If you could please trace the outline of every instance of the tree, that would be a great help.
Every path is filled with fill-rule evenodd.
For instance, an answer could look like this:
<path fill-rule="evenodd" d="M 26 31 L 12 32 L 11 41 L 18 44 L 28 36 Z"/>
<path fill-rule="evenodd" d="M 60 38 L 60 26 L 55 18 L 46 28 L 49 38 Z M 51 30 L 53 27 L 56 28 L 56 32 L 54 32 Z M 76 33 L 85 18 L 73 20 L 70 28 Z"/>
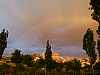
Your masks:
<path fill-rule="evenodd" d="M 98 22 L 100 26 L 100 0 L 90 0 L 90 10 L 92 10 L 92 15 L 91 13 L 92 18 Z"/>
<path fill-rule="evenodd" d="M 47 43 L 45 56 L 45 60 L 52 60 L 52 56 L 51 45 L 49 44 L 49 40 L 47 40 Z"/>
<path fill-rule="evenodd" d="M 7 41 L 8 35 L 8 31 L 4 31 L 6 30 L 4 28 L 3 30 L 0 34 L 0 59 L 1 59 L 4 51 L 7 46 Z"/>
<path fill-rule="evenodd" d="M 98 36 L 97 43 L 97 47 L 99 55 L 99 61 L 100 59 L 100 0 L 90 0 L 90 10 L 92 10 L 92 15 L 91 13 L 92 19 L 93 19 L 99 23 L 98 29 L 97 32 Z"/>
<path fill-rule="evenodd" d="M 21 51 L 17 49 L 16 49 L 14 53 L 12 53 L 11 62 L 12 60 L 12 62 L 17 64 L 21 62 L 22 58 Z"/>
<path fill-rule="evenodd" d="M 89 56 L 91 65 L 96 61 L 96 57 L 95 48 L 95 42 L 93 36 L 93 31 L 89 29 L 88 29 L 84 36 L 83 41 L 83 49 L 87 52 L 85 53 Z"/>
<path fill-rule="evenodd" d="M 46 50 L 45 55 L 45 65 L 47 70 L 51 70 L 55 68 L 55 61 L 53 61 L 52 57 L 52 53 L 51 46 L 49 42 L 49 40 L 47 40 Z"/>
<path fill-rule="evenodd" d="M 69 61 L 65 63 L 64 64 L 64 65 L 66 69 L 66 71 L 72 70 L 75 71 L 80 71 L 81 65 L 80 61 L 76 59 Z"/>
<path fill-rule="evenodd" d="M 41 56 L 40 59 L 39 59 L 33 64 L 33 68 L 34 67 L 38 69 L 46 67 L 45 66 L 45 61 Z"/>
<path fill-rule="evenodd" d="M 22 58 L 22 63 L 28 65 L 28 66 L 32 66 L 32 56 L 30 55 L 23 55 Z"/>

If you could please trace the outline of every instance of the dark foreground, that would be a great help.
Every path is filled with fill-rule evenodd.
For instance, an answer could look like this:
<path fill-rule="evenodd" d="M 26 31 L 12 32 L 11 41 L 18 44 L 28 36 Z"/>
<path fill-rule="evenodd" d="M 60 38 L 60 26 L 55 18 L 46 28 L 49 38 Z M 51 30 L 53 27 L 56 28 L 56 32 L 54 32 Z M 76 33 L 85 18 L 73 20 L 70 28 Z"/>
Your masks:
<path fill-rule="evenodd" d="M 0 65 L 0 75 L 100 75 L 100 72 L 96 70 L 92 71 L 86 70 L 82 70 L 78 71 L 72 70 L 68 71 L 62 70 L 55 71 L 57 70 L 49 71 L 48 71 L 44 69 L 36 69 L 32 67 L 24 67 L 22 66 L 12 67 L 5 64 L 4 65 Z"/>

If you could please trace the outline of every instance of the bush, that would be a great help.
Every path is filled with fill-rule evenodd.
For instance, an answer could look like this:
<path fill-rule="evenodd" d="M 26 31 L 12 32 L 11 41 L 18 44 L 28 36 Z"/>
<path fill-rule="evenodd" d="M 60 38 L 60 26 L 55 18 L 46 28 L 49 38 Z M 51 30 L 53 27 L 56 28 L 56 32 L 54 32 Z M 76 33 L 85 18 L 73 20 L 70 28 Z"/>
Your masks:
<path fill-rule="evenodd" d="M 21 64 L 16 64 L 16 71 L 24 71 L 25 70 L 24 65 L 20 63 Z"/>

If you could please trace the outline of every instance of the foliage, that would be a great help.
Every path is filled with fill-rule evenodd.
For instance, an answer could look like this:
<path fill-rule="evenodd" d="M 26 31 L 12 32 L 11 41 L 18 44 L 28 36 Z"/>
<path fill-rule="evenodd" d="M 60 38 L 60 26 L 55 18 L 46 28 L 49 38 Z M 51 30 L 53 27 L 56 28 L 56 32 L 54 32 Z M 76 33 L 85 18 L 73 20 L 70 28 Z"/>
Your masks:
<path fill-rule="evenodd" d="M 90 7 L 91 5 L 90 9 L 93 10 L 92 15 L 91 13 L 92 18 L 98 22 L 99 22 L 100 25 L 100 0 L 90 0 Z"/>
<path fill-rule="evenodd" d="M 45 60 L 48 60 L 46 61 L 51 60 L 52 60 L 52 56 L 51 45 L 49 44 L 49 40 L 47 40 L 47 43 L 45 55 Z"/>
<path fill-rule="evenodd" d="M 32 66 L 32 56 L 30 55 L 23 55 L 22 58 L 22 63 L 28 65 L 28 66 Z"/>
<path fill-rule="evenodd" d="M 2 53 L 3 55 L 4 50 L 7 46 L 7 41 L 8 35 L 8 31 L 4 31 L 6 30 L 4 28 L 3 30 L 0 34 L 0 60 L 2 57 Z"/>
<path fill-rule="evenodd" d="M 53 66 L 53 70 L 56 70 L 58 72 L 62 71 L 64 67 L 64 63 L 58 63 L 54 61 Z"/>
<path fill-rule="evenodd" d="M 6 64 L 2 64 L 1 66 L 0 64 L 0 71 L 5 71 L 5 69 L 10 67 L 10 66 Z"/>
<path fill-rule="evenodd" d="M 52 70 L 57 69 L 58 65 L 60 67 L 58 68 L 62 68 L 60 66 L 56 61 L 52 60 L 45 60 L 45 65 L 47 70 L 51 71 Z"/>
<path fill-rule="evenodd" d="M 66 70 L 67 71 L 80 71 L 81 67 L 80 61 L 75 59 L 74 60 L 66 62 L 65 64 L 64 62 L 64 67 Z"/>
<path fill-rule="evenodd" d="M 40 57 L 40 59 L 39 59 L 35 62 L 33 63 L 33 67 L 36 68 L 44 68 L 45 66 L 45 60 L 44 59 Z"/>
<path fill-rule="evenodd" d="M 22 52 L 20 50 L 16 49 L 14 53 L 12 53 L 11 61 L 14 63 L 16 63 L 16 64 L 21 62 L 22 58 L 22 56 L 20 52 Z"/>
<path fill-rule="evenodd" d="M 93 36 L 93 31 L 92 30 L 88 29 L 84 36 L 83 41 L 83 48 L 86 52 L 90 59 L 91 64 L 93 64 L 96 60 L 95 46 L 95 42 Z"/>
<path fill-rule="evenodd" d="M 100 70 L 100 62 L 97 62 L 94 67 L 95 70 Z"/>
<path fill-rule="evenodd" d="M 54 60 L 53 62 L 52 55 L 52 53 L 51 46 L 49 42 L 49 40 L 47 40 L 46 50 L 45 55 L 45 66 L 47 70 L 51 70 L 55 68 L 56 64 Z"/>
<path fill-rule="evenodd" d="M 24 71 L 25 69 L 23 64 L 20 63 L 16 65 L 16 71 Z"/>

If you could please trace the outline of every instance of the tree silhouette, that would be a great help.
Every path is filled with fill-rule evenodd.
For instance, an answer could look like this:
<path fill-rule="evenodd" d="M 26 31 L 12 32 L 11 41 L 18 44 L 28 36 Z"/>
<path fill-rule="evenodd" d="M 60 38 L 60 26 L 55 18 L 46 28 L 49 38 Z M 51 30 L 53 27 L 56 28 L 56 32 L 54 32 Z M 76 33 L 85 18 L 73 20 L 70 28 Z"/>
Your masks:
<path fill-rule="evenodd" d="M 22 56 L 20 52 L 22 52 L 20 50 L 16 49 L 14 53 L 12 53 L 11 61 L 14 63 L 16 63 L 16 64 L 21 62 L 22 58 Z"/>
<path fill-rule="evenodd" d="M 90 0 L 90 7 L 91 5 L 90 10 L 93 10 L 91 15 L 93 19 L 97 21 L 99 24 L 100 26 L 100 0 Z"/>
<path fill-rule="evenodd" d="M 83 49 L 87 52 L 85 53 L 89 56 L 91 65 L 92 67 L 92 65 L 96 60 L 95 46 L 95 42 L 93 36 L 93 31 L 89 29 L 88 29 L 84 36 L 83 41 Z"/>
<path fill-rule="evenodd" d="M 36 69 L 40 68 L 44 68 L 45 66 L 45 61 L 41 56 L 40 59 L 39 59 L 34 63 L 36 64 L 33 64 Z"/>
<path fill-rule="evenodd" d="M 45 63 L 46 69 L 50 71 L 56 67 L 56 63 L 52 58 L 52 53 L 51 46 L 49 42 L 49 40 L 47 40 L 46 50 L 45 55 Z"/>
<path fill-rule="evenodd" d="M 91 15 L 93 19 L 99 23 L 98 29 L 97 32 L 98 36 L 97 43 L 97 47 L 99 55 L 99 61 L 100 59 L 100 0 L 90 0 L 90 10 L 92 10 L 92 14 Z"/>
<path fill-rule="evenodd" d="M 30 55 L 23 55 L 22 58 L 22 63 L 28 65 L 28 66 L 32 66 L 32 56 Z"/>
<path fill-rule="evenodd" d="M 7 41 L 8 35 L 8 31 L 4 31 L 6 30 L 4 28 L 3 30 L 0 34 L 0 59 L 1 59 L 4 51 L 7 46 Z"/>
<path fill-rule="evenodd" d="M 45 60 L 52 60 L 52 56 L 51 45 L 49 44 L 49 40 L 47 40 L 47 43 L 45 56 Z"/>
<path fill-rule="evenodd" d="M 74 74 L 72 75 L 76 75 L 75 73 L 76 72 L 79 74 L 76 74 L 79 75 L 81 67 L 81 65 L 80 60 L 74 59 L 70 61 L 64 63 L 64 67 L 67 73 L 69 71 L 74 72 Z"/>

